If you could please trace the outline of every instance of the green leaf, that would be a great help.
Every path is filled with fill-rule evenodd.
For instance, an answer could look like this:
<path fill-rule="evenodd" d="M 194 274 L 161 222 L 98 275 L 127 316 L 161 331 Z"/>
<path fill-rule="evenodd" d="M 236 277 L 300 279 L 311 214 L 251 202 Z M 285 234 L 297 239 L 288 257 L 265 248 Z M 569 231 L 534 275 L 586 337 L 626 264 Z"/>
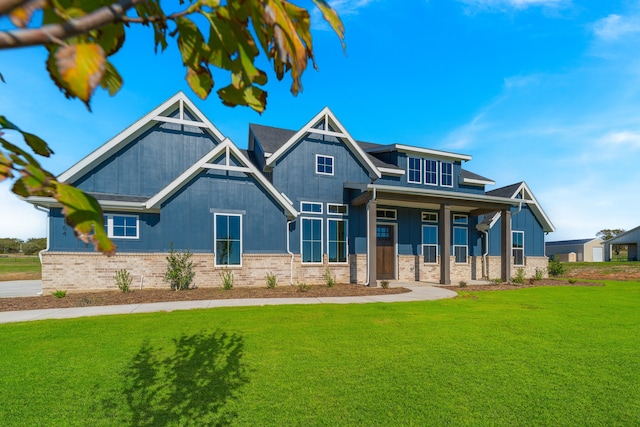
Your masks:
<path fill-rule="evenodd" d="M 96 199 L 76 188 L 67 184 L 57 183 L 56 187 L 57 191 L 54 197 L 63 205 L 63 213 L 68 224 L 73 227 L 77 237 L 84 242 L 93 244 L 95 249 L 108 255 L 115 253 L 117 247 L 108 237 L 103 225 L 103 216 L 102 211 Z"/>
<path fill-rule="evenodd" d="M 4 181 L 3 180 L 8 178 L 12 178 L 14 175 L 12 174 L 13 164 L 5 155 L 1 150 L 0 153 L 0 181 Z"/>
<path fill-rule="evenodd" d="M 80 43 L 73 45 L 66 45 L 62 47 L 55 53 L 56 67 L 65 85 L 69 90 L 72 95 L 77 97 L 83 101 L 89 109 L 89 102 L 94 91 L 102 79 L 106 66 L 106 60 L 104 51 L 100 45 L 93 43 Z"/>
<path fill-rule="evenodd" d="M 99 29 L 99 34 L 96 41 L 103 49 L 106 57 L 108 57 L 118 52 L 124 43 L 125 39 L 124 23 L 115 23 L 113 24 L 107 25 Z"/>
<path fill-rule="evenodd" d="M 184 65 L 191 68 L 196 68 L 209 57 L 209 50 L 208 46 L 205 42 L 202 34 L 194 22 L 186 18 L 182 17 L 175 20 L 178 34 L 177 43 L 181 54 Z"/>
<path fill-rule="evenodd" d="M 21 132 L 24 138 L 28 145 L 32 148 L 35 153 L 45 157 L 49 157 L 50 155 L 55 153 L 50 148 L 46 142 L 37 136 L 26 132 Z"/>
<path fill-rule="evenodd" d="M 209 69 L 204 67 L 199 67 L 195 70 L 188 67 L 187 72 L 186 79 L 191 89 L 202 99 L 206 99 L 210 93 L 212 89 L 214 84 L 213 79 L 211 73 Z"/>
<path fill-rule="evenodd" d="M 103 89 L 107 89 L 110 96 L 113 96 L 121 89 L 123 82 L 122 78 L 113 65 L 108 60 L 106 63 L 105 72 L 101 81 L 100 80 L 100 85 Z"/>
<path fill-rule="evenodd" d="M 343 50 L 346 49 L 346 45 L 344 41 L 344 35 L 345 31 L 344 26 L 340 18 L 335 10 L 330 7 L 328 3 L 324 0 L 312 0 L 320 10 L 324 18 L 330 25 L 341 41 Z"/>
<path fill-rule="evenodd" d="M 260 113 L 261 113 L 265 110 L 267 101 L 267 94 L 262 90 L 253 86 L 245 87 L 241 86 L 237 87 L 232 84 L 221 89 L 217 92 L 222 101 L 225 105 L 234 107 L 238 105 L 248 106 Z"/>

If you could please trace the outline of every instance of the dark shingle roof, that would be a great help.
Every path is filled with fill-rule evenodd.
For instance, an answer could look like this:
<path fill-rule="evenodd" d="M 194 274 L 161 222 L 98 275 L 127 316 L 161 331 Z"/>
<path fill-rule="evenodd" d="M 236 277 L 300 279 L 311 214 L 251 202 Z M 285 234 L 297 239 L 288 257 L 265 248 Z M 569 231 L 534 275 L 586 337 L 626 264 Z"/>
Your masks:
<path fill-rule="evenodd" d="M 475 179 L 475 180 L 490 181 L 492 182 L 493 180 L 487 178 L 474 173 L 464 169 L 461 169 L 460 178 Z"/>
<path fill-rule="evenodd" d="M 255 136 L 266 153 L 274 153 L 296 133 L 296 131 L 255 124 L 250 124 L 249 126 L 251 131 Z"/>
<path fill-rule="evenodd" d="M 487 195 L 491 196 L 511 198 L 514 194 L 517 189 L 522 185 L 522 181 L 518 183 L 512 184 L 507 186 L 492 190 L 485 193 Z"/>
<path fill-rule="evenodd" d="M 126 195 L 118 194 L 96 193 L 88 193 L 98 200 L 109 201 L 135 202 L 145 202 L 149 200 L 149 196 L 144 196 Z"/>
<path fill-rule="evenodd" d="M 276 151 L 290 139 L 297 131 L 255 124 L 250 124 L 250 129 L 266 153 L 273 153 Z M 377 167 L 402 170 L 395 165 L 387 163 L 366 152 L 366 154 L 370 161 Z M 365 151 L 370 148 L 381 145 L 366 142 L 356 141 L 359 146 Z"/>

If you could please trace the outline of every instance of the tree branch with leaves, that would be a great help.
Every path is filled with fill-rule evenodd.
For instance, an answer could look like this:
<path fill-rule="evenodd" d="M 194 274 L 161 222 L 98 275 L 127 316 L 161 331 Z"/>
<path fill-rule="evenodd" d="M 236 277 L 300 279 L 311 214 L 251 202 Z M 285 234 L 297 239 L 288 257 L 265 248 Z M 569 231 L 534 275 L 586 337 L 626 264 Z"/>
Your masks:
<path fill-rule="evenodd" d="M 316 68 L 311 32 L 311 19 L 309 11 L 286 0 L 193 0 L 180 3 L 181 9 L 176 11 L 164 10 L 159 0 L 0 0 L 0 17 L 8 17 L 12 27 L 0 30 L 0 49 L 13 49 L 41 44 L 49 52 L 46 67 L 52 80 L 67 98 L 78 98 L 90 109 L 90 100 L 99 86 L 114 96 L 123 85 L 123 79 L 109 59 L 124 46 L 128 29 L 135 24 L 150 27 L 154 34 L 154 49 L 163 51 L 174 41 L 179 50 L 186 71 L 185 78 L 193 93 L 205 100 L 214 88 L 213 70 L 221 70 L 229 74 L 231 83 L 217 90 L 218 97 L 227 106 L 248 106 L 261 114 L 267 106 L 267 93 L 263 88 L 267 83 L 267 73 L 256 66 L 256 59 L 263 56 L 269 61 L 278 80 L 289 74 L 292 80 L 290 90 L 295 97 L 302 89 L 302 76 L 309 62 Z M 53 175 L 41 167 L 35 156 L 48 157 L 54 153 L 44 140 L 20 128 L 4 116 L 0 116 L 0 180 L 16 178 L 12 191 L 21 197 L 38 196 L 53 197 L 62 207 L 66 220 L 79 238 L 108 255 L 117 249 L 104 230 L 100 206 L 93 197 L 66 183 L 58 182 Z M 344 27 L 338 15 L 325 0 L 312 1 L 338 36 L 344 49 Z M 6 132 L 18 133 L 31 151 L 25 150 L 3 138 Z"/>

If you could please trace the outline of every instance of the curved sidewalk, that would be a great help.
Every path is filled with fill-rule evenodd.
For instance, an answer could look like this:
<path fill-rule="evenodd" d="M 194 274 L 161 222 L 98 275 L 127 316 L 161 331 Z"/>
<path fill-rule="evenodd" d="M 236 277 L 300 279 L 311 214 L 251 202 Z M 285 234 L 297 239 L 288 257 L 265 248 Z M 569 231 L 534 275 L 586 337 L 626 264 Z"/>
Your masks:
<path fill-rule="evenodd" d="M 63 319 L 80 317 L 137 313 L 166 312 L 177 310 L 201 309 L 223 307 L 305 304 L 357 304 L 379 302 L 406 302 L 436 300 L 457 297 L 457 292 L 446 289 L 429 286 L 404 286 L 412 292 L 401 294 L 342 297 L 312 298 L 265 298 L 222 300 L 204 300 L 167 302 L 121 305 L 86 307 L 0 312 L 0 323 L 7 323 L 49 319 Z"/>

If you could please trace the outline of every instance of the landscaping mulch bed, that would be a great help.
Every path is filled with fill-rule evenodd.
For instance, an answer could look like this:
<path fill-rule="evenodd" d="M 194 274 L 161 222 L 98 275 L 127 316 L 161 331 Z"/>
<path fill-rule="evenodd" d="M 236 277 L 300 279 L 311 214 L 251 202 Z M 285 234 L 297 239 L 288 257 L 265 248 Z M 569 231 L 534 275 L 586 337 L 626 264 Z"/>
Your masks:
<path fill-rule="evenodd" d="M 545 286 L 604 286 L 604 284 L 592 282 L 580 282 L 570 283 L 566 280 L 541 279 L 543 280 L 529 280 L 522 284 L 505 283 L 484 285 L 468 285 L 462 288 L 458 285 L 438 286 L 455 291 L 485 291 L 508 290 L 514 290 L 526 288 Z"/>
<path fill-rule="evenodd" d="M 0 298 L 0 311 L 12 311 L 93 306 L 135 304 L 174 301 L 228 299 L 265 298 L 307 298 L 357 296 L 399 294 L 409 292 L 406 288 L 390 288 L 386 289 L 344 284 L 338 284 L 331 288 L 324 286 L 311 286 L 305 291 L 301 291 L 298 286 L 281 285 L 271 289 L 264 287 L 239 287 L 229 290 L 225 290 L 221 288 L 199 288 L 182 291 L 173 291 L 169 289 L 153 289 L 133 290 L 127 293 L 122 293 L 117 290 L 109 291 L 75 293 L 69 292 L 62 298 L 56 298 L 52 294 L 33 297 Z"/>

